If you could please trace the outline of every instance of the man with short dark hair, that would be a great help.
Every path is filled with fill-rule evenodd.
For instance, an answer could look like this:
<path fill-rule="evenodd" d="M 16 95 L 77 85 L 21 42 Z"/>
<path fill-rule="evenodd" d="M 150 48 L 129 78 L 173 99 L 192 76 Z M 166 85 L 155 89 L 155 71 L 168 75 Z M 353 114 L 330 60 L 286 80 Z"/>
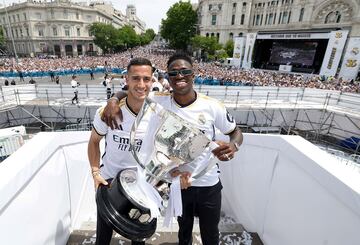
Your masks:
<path fill-rule="evenodd" d="M 110 129 L 101 119 L 104 108 L 99 108 L 95 115 L 90 140 L 88 146 L 88 156 L 96 190 L 100 184 L 107 185 L 116 175 L 120 170 L 137 166 L 137 164 L 131 153 L 129 141 L 131 128 L 138 112 L 139 112 L 145 98 L 149 93 L 152 83 L 152 66 L 149 60 L 142 58 L 133 58 L 128 65 L 128 72 L 126 76 L 126 80 L 128 87 L 128 96 L 120 101 L 115 98 L 111 99 L 124 116 L 124 119 L 118 129 Z M 96 245 L 107 245 L 110 243 L 113 231 L 111 227 L 101 218 L 98 211 L 97 219 L 96 240 Z M 100 149 L 99 147 L 100 141 L 105 136 L 105 153 L 102 157 L 102 163 L 100 166 Z M 142 143 L 142 138 L 144 134 L 137 134 L 138 145 L 140 150 Z M 133 245 L 138 244 L 146 244 L 143 242 L 131 241 Z"/>

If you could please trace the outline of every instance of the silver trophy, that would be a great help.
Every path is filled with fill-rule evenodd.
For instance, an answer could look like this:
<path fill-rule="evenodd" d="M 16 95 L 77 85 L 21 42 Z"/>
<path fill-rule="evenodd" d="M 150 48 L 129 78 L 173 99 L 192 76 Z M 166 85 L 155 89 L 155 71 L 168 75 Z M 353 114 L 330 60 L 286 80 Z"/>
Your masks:
<path fill-rule="evenodd" d="M 133 240 L 143 240 L 150 237 L 156 231 L 156 219 L 152 217 L 152 213 L 155 209 L 153 200 L 157 198 L 151 198 L 157 195 L 162 203 L 166 203 L 169 193 L 168 183 L 172 180 L 170 173 L 175 168 L 182 168 L 191 173 L 191 178 L 196 179 L 205 174 L 208 170 L 212 168 L 216 162 L 214 156 L 211 152 L 216 146 L 202 131 L 191 123 L 183 119 L 174 113 L 167 110 L 158 103 L 148 98 L 146 98 L 142 107 L 133 125 L 130 135 L 130 147 L 133 155 L 140 167 L 133 169 L 126 169 L 119 172 L 112 182 L 109 189 L 105 189 L 99 192 L 99 202 L 104 210 L 109 210 L 102 217 L 112 225 L 114 230 L 126 237 Z M 143 137 L 140 145 L 136 135 L 141 133 Z M 113 202 L 107 202 L 108 199 Z"/>
<path fill-rule="evenodd" d="M 160 181 L 171 182 L 170 171 L 177 167 L 186 166 L 188 170 L 192 173 L 192 178 L 196 179 L 206 173 L 213 165 L 214 155 L 210 152 L 213 148 L 212 142 L 201 130 L 191 123 L 185 120 L 176 114 L 166 109 L 158 103 L 146 97 L 142 108 L 137 116 L 136 120 L 133 125 L 130 136 L 130 144 L 132 147 L 132 154 L 140 166 L 144 169 L 146 177 L 146 181 L 155 187 Z M 145 131 L 146 133 L 142 148 L 143 150 L 137 151 L 135 145 L 136 133 L 139 131 Z"/>

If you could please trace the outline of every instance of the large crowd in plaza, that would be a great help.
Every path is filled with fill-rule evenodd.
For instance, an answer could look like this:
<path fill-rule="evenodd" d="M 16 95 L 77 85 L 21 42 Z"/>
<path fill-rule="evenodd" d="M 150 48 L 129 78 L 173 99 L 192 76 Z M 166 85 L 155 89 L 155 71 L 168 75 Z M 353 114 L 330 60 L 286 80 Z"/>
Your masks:
<path fill-rule="evenodd" d="M 301 87 L 334 90 L 338 90 L 344 92 L 360 93 L 360 86 L 358 81 L 349 81 L 330 77 L 326 79 L 318 75 L 309 75 L 290 73 L 282 73 L 275 71 L 269 71 L 253 69 L 248 70 L 238 69 L 220 66 L 213 62 L 208 63 L 195 61 L 195 73 L 200 79 L 216 80 L 221 84 L 226 84 L 230 82 L 245 86 L 265 86 L 288 87 Z M 117 68 L 125 69 L 127 64 L 131 58 L 140 56 L 149 58 L 154 65 L 160 70 L 166 71 L 166 61 L 172 51 L 159 49 L 149 46 L 130 50 L 117 54 L 102 56 L 91 56 L 73 57 L 53 59 L 29 58 L 21 58 L 17 65 L 14 59 L 6 59 L 0 68 L 0 72 L 9 71 L 15 71 L 24 73 L 30 72 L 62 71 L 67 70 L 90 69 L 100 67 L 106 67 L 110 69 Z"/>

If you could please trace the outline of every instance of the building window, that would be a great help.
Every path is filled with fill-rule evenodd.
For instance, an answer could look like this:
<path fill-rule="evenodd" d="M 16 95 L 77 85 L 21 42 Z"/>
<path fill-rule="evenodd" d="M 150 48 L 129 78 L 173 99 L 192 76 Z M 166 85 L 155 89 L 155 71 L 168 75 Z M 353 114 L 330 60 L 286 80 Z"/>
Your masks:
<path fill-rule="evenodd" d="M 211 10 L 212 10 L 212 4 L 209 4 L 208 9 Z"/>
<path fill-rule="evenodd" d="M 21 15 L 17 14 L 17 19 L 20 23 L 20 16 Z"/>
<path fill-rule="evenodd" d="M 299 18 L 299 22 L 302 22 L 303 20 L 304 13 L 305 9 L 303 8 L 301 8 Z"/>
<path fill-rule="evenodd" d="M 245 14 L 243 14 L 242 13 L 241 18 L 240 24 L 243 25 L 244 23 L 245 18 Z"/>
<path fill-rule="evenodd" d="M 235 15 L 232 15 L 231 24 L 232 25 L 236 24 L 235 23 Z"/>
<path fill-rule="evenodd" d="M 233 35 L 232 31 L 229 35 L 229 37 L 232 41 L 233 37 Z"/>
<path fill-rule="evenodd" d="M 29 36 L 30 36 L 29 33 L 29 29 L 30 28 L 26 27 L 26 35 Z"/>
<path fill-rule="evenodd" d="M 326 16 L 325 20 L 325 24 L 330 23 L 340 23 L 341 19 L 341 15 L 339 11 L 333 11 L 335 12 L 331 12 Z"/>
<path fill-rule="evenodd" d="M 214 33 L 211 33 L 211 37 L 214 37 Z"/>
<path fill-rule="evenodd" d="M 281 24 L 286 24 L 288 20 L 288 13 L 285 11 L 283 14 Z"/>
<path fill-rule="evenodd" d="M 260 15 L 258 15 L 260 14 L 256 15 L 256 21 L 255 25 L 259 25 L 260 23 Z"/>
<path fill-rule="evenodd" d="M 38 36 L 43 37 L 44 35 L 44 29 L 43 28 L 39 28 L 38 31 Z"/>
<path fill-rule="evenodd" d="M 273 13 L 270 13 L 268 19 L 268 24 L 271 25 L 272 25 L 273 21 Z"/>
<path fill-rule="evenodd" d="M 70 35 L 70 28 L 68 27 L 64 27 L 64 30 L 65 36 L 69 37 Z"/>
<path fill-rule="evenodd" d="M 57 30 L 57 28 L 55 27 L 51 28 L 53 29 L 53 36 L 57 36 L 58 35 Z"/>
<path fill-rule="evenodd" d="M 24 20 L 26 21 L 27 19 L 26 13 L 23 13 Z"/>
<path fill-rule="evenodd" d="M 209 37 L 209 33 L 206 33 L 206 37 Z"/>
<path fill-rule="evenodd" d="M 222 4 L 218 4 L 218 9 L 221 10 L 222 8 Z"/>
<path fill-rule="evenodd" d="M 246 2 L 243 2 L 243 7 L 246 8 Z"/>
<path fill-rule="evenodd" d="M 233 2 L 233 9 L 236 9 L 237 5 L 236 1 L 234 4 Z"/>
<path fill-rule="evenodd" d="M 212 23 L 212 25 L 216 25 L 216 20 L 217 16 L 216 15 L 212 15 L 211 25 Z"/>
<path fill-rule="evenodd" d="M 81 27 L 77 27 L 77 36 L 80 36 L 81 35 L 80 28 Z"/>
<path fill-rule="evenodd" d="M 216 36 L 216 37 L 218 41 L 220 37 L 220 33 L 217 33 Z"/>
<path fill-rule="evenodd" d="M 79 20 L 79 14 L 80 13 L 76 12 L 76 19 Z"/>
<path fill-rule="evenodd" d="M 54 10 L 52 8 L 50 11 L 51 17 L 51 19 L 54 19 L 55 17 Z"/>
<path fill-rule="evenodd" d="M 20 30 L 20 36 L 23 37 L 23 31 L 21 27 Z"/>
<path fill-rule="evenodd" d="M 16 37 L 18 38 L 19 37 L 18 30 L 19 29 L 15 29 Z"/>

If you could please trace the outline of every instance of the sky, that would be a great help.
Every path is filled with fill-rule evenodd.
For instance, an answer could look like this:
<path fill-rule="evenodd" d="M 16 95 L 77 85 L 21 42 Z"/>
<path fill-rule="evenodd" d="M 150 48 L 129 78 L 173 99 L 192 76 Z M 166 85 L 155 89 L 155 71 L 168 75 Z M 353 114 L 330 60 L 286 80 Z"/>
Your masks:
<path fill-rule="evenodd" d="M 126 7 L 129 3 L 135 5 L 137 12 L 137 16 L 146 23 L 146 28 L 152 28 L 156 32 L 158 31 L 161 20 L 166 17 L 166 13 L 169 8 L 175 3 L 180 0 L 120 0 L 104 0 L 107 2 L 111 2 L 115 8 L 119 10 L 124 14 L 126 13 Z M 0 5 L 5 1 L 6 5 L 14 2 L 18 3 L 19 2 L 23 2 L 26 0 L 0 0 Z M 191 0 L 191 3 L 197 3 L 197 0 Z M 81 2 L 88 1 L 86 0 L 75 0 Z"/>

